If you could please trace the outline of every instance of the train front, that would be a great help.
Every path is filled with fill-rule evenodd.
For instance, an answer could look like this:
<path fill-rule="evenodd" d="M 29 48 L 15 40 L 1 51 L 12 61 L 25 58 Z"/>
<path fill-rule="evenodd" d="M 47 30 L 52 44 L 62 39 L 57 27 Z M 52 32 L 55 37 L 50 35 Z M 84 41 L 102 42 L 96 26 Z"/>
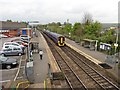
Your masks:
<path fill-rule="evenodd" d="M 63 36 L 59 36 L 58 39 L 58 46 L 65 46 L 65 37 Z"/>

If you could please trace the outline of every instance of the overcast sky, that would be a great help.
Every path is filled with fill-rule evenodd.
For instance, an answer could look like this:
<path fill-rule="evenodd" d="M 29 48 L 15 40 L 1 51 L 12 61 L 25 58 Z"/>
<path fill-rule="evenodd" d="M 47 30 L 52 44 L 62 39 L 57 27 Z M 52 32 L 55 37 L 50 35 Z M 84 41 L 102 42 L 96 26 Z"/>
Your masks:
<path fill-rule="evenodd" d="M 92 15 L 93 19 L 98 21 L 101 22 L 118 22 L 118 1 L 120 0 L 0 0 L 0 20 L 5 20 L 10 19 L 14 21 L 32 21 L 37 20 L 41 23 L 57 22 L 59 21 L 63 23 L 64 22 L 65 22 L 68 18 L 71 23 L 77 22 L 81 22 L 83 17 L 84 13 L 88 12 Z"/>

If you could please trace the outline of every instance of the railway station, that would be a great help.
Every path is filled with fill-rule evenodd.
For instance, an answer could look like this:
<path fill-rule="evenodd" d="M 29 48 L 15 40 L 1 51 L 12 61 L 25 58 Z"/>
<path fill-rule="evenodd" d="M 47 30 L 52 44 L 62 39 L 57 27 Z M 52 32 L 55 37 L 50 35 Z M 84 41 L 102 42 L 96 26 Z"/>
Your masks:
<path fill-rule="evenodd" d="M 89 0 L 91 1 L 83 0 L 36 0 L 0 0 L 1 15 L 0 22 L 0 90 L 32 90 L 36 89 L 51 90 L 63 89 L 72 90 L 120 90 L 120 23 L 120 2 L 117 0 L 102 1 L 100 0 Z"/>
<path fill-rule="evenodd" d="M 110 68 L 113 66 L 108 65 L 105 61 L 105 55 L 96 51 L 91 50 L 79 45 L 73 41 L 69 39 L 61 37 L 58 38 L 59 42 L 56 43 L 56 39 L 51 35 L 54 35 L 54 33 L 51 34 L 48 32 L 36 30 L 35 32 L 38 36 L 33 36 L 30 41 L 29 46 L 30 47 L 26 49 L 26 53 L 23 57 L 22 55 L 21 58 L 18 71 L 13 81 L 10 81 L 4 84 L 4 88 L 17 88 L 15 89 L 23 88 L 27 88 L 28 90 L 34 88 L 42 88 L 46 89 L 53 88 L 79 88 L 83 89 L 90 88 L 96 88 L 103 89 L 108 88 L 118 90 L 118 88 L 116 82 L 115 82 L 118 78 L 116 69 Z M 109 79 L 113 76 L 109 76 L 111 71 L 115 78 L 117 78 L 115 81 L 111 79 Z M 44 58 L 40 59 L 39 51 L 42 50 L 43 52 L 43 57 Z M 95 42 L 90 40 L 89 40 L 89 42 Z M 23 70 L 22 65 L 24 65 L 24 69 Z"/>

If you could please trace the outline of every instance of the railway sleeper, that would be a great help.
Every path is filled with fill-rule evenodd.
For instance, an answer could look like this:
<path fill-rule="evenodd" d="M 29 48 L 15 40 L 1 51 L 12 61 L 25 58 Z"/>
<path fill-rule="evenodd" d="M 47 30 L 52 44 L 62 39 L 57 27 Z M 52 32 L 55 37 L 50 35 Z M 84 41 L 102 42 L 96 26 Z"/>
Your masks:
<path fill-rule="evenodd" d="M 106 87 L 110 86 L 108 82 L 103 82 L 105 83 L 100 83 L 100 85 L 101 85 L 106 88 Z"/>
<path fill-rule="evenodd" d="M 101 80 L 101 77 L 93 78 L 97 81 Z"/>
<path fill-rule="evenodd" d="M 99 80 L 96 82 L 100 83 L 104 83 L 106 81 L 102 79 L 103 80 Z"/>
<path fill-rule="evenodd" d="M 94 74 L 94 71 L 87 71 L 89 75 L 90 74 Z"/>
<path fill-rule="evenodd" d="M 91 76 L 94 78 L 99 78 L 99 75 L 94 75 L 96 76 Z"/>
<path fill-rule="evenodd" d="M 112 86 L 107 82 L 100 82 L 99 84 L 105 88 L 109 88 L 107 87 L 111 88 L 109 87 L 113 88 L 113 86 Z"/>
<path fill-rule="evenodd" d="M 86 72 L 91 76 L 93 76 L 98 75 L 96 73 L 92 73 Z"/>

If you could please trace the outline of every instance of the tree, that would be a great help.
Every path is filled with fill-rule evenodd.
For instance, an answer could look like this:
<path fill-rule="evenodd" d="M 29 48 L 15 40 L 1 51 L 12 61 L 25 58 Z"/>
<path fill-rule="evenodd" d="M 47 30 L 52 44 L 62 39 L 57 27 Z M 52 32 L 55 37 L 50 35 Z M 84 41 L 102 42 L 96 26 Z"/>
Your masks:
<path fill-rule="evenodd" d="M 78 36 L 83 36 L 83 29 L 81 23 L 75 23 L 73 27 L 73 34 L 74 34 Z"/>
<path fill-rule="evenodd" d="M 61 23 L 59 22 L 56 23 L 58 24 L 56 25 L 61 26 Z"/>
<path fill-rule="evenodd" d="M 12 22 L 12 20 L 7 20 L 7 22 Z"/>
<path fill-rule="evenodd" d="M 88 37 L 91 36 L 92 37 L 93 35 L 94 38 L 98 38 L 100 36 L 101 28 L 102 28 L 100 23 L 96 21 L 96 22 L 90 24 L 85 26 L 85 33 Z"/>
<path fill-rule="evenodd" d="M 111 44 L 115 43 L 115 40 L 116 38 L 114 34 L 115 34 L 115 31 L 111 29 L 106 33 L 107 39 L 107 41 L 106 42 Z"/>
<path fill-rule="evenodd" d="M 72 28 L 72 24 L 68 23 L 66 23 L 66 25 L 64 27 L 65 33 L 68 34 L 70 33 Z"/>
<path fill-rule="evenodd" d="M 83 20 L 82 21 L 84 25 L 89 25 L 93 22 L 92 15 L 90 13 L 86 12 L 83 17 Z"/>

